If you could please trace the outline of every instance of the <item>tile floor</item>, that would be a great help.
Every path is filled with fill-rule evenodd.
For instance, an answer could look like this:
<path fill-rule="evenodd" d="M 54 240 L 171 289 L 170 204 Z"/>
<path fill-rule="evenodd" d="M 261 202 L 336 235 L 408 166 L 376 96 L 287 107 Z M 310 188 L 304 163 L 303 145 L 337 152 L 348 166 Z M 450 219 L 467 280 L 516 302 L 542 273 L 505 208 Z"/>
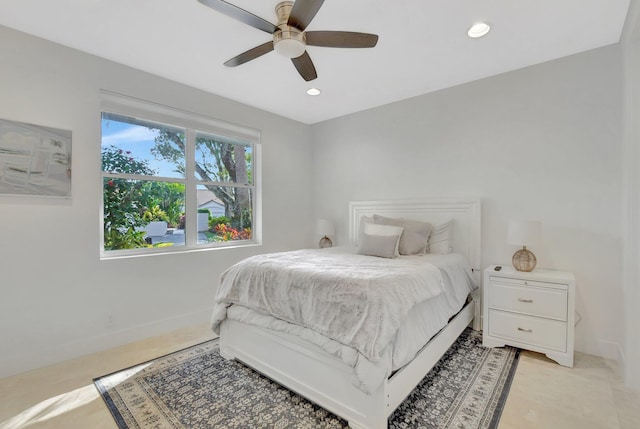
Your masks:
<path fill-rule="evenodd" d="M 92 383 L 94 378 L 212 338 L 212 334 L 207 325 L 198 325 L 166 335 L 141 341 L 0 380 L 0 429 L 39 428 L 90 429 L 118 429 Z M 575 367 L 571 369 L 563 367 L 536 353 L 523 352 L 498 429 L 519 429 L 542 428 L 546 429 L 599 428 L 640 429 L 640 392 L 630 391 L 623 386 L 611 363 L 590 355 L 576 354 Z"/>

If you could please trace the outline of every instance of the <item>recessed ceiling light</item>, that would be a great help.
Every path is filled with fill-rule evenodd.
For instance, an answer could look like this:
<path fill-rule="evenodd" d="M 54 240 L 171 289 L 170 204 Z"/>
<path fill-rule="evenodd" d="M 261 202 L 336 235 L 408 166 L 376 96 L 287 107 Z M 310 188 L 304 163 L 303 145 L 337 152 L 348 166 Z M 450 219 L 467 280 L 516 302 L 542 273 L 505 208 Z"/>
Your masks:
<path fill-rule="evenodd" d="M 317 88 L 311 88 L 306 91 L 308 95 L 312 96 L 316 96 L 320 95 L 321 91 Z"/>
<path fill-rule="evenodd" d="M 480 22 L 473 25 L 469 28 L 468 33 L 467 33 L 470 38 L 479 38 L 484 36 L 489 32 L 491 27 L 487 24 L 483 22 Z"/>

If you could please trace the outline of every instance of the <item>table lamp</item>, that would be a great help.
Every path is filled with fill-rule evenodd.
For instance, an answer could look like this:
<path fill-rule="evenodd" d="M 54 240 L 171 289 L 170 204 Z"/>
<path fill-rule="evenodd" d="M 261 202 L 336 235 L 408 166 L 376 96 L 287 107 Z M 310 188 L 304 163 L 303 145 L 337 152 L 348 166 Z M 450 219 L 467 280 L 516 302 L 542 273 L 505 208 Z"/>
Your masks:
<path fill-rule="evenodd" d="M 319 242 L 319 247 L 322 248 L 332 247 L 332 240 L 327 236 L 335 234 L 335 226 L 333 222 L 329 220 L 325 219 L 318 219 L 317 224 L 317 233 L 322 236 Z"/>
<path fill-rule="evenodd" d="M 522 248 L 514 253 L 512 260 L 513 267 L 518 271 L 529 272 L 533 270 L 537 264 L 537 260 L 534 254 L 526 248 L 527 246 L 539 244 L 541 224 L 537 221 L 519 221 L 511 220 L 508 226 L 508 243 L 512 245 L 522 246 Z"/>

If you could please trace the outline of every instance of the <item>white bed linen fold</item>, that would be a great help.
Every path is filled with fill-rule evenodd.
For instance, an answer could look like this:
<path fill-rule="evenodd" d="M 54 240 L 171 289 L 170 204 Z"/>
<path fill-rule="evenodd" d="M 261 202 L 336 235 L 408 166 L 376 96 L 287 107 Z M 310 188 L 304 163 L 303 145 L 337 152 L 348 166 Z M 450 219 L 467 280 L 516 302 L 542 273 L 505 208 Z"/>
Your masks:
<path fill-rule="evenodd" d="M 414 307 L 409 313 L 395 335 L 393 342 L 393 370 L 399 369 L 411 361 L 424 345 L 443 327 L 448 323 L 449 319 L 463 307 L 470 293 L 478 287 L 473 276 L 470 265 L 464 256 L 453 253 L 448 254 L 427 254 L 423 256 L 426 261 L 436 266 L 440 269 L 445 286 L 444 293 L 426 302 Z"/>

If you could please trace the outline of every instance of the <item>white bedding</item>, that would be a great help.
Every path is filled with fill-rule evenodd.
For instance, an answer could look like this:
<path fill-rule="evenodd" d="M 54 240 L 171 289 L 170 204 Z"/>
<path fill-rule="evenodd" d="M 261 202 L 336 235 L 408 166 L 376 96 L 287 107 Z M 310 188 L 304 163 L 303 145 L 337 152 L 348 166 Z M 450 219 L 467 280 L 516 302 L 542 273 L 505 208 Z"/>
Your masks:
<path fill-rule="evenodd" d="M 414 307 L 398 330 L 393 341 L 393 370 L 399 369 L 411 361 L 422 347 L 463 307 L 469 294 L 477 288 L 469 263 L 462 255 L 454 253 L 448 254 L 426 254 L 422 256 L 426 261 L 438 267 L 442 275 L 445 287 L 444 293 L 433 299 Z"/>
<path fill-rule="evenodd" d="M 476 288 L 468 262 L 458 254 L 410 256 L 388 259 L 357 255 L 350 249 L 334 248 L 260 255 L 241 262 L 223 274 L 212 319 L 214 331 L 225 317 L 301 337 L 354 368 L 354 384 L 365 392 L 374 391 L 390 373 L 408 363 L 432 336 L 439 331 L 462 306 L 470 292 Z M 284 297 L 295 296 L 297 305 L 290 305 Z M 365 301 L 353 302 L 364 297 Z M 260 282 L 263 286 L 255 287 Z"/>
<path fill-rule="evenodd" d="M 371 361 L 380 360 L 383 351 L 392 339 L 405 317 L 414 306 L 444 292 L 443 278 L 439 269 L 418 256 L 390 259 L 360 255 L 343 248 L 310 249 L 259 255 L 242 260 L 224 272 L 216 296 L 214 315 L 223 320 L 227 306 L 237 304 L 268 314 L 285 321 L 310 328 L 336 341 L 354 348 Z"/>

